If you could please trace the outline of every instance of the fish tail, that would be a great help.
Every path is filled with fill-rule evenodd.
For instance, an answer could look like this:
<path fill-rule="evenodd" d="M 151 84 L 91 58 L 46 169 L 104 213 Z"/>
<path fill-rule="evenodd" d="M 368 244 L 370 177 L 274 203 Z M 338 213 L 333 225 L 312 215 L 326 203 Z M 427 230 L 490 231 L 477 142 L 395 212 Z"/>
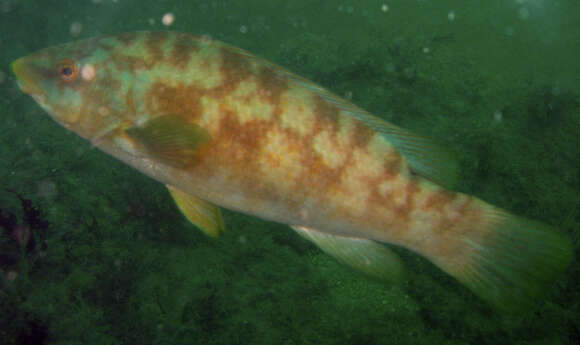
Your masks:
<path fill-rule="evenodd" d="M 466 231 L 457 231 L 462 251 L 461 258 L 449 256 L 436 264 L 452 275 L 479 296 L 501 311 L 508 312 L 520 312 L 532 306 L 569 263 L 572 257 L 572 247 L 569 240 L 544 224 L 512 215 L 502 210 L 484 204 L 484 218 L 482 222 Z"/>

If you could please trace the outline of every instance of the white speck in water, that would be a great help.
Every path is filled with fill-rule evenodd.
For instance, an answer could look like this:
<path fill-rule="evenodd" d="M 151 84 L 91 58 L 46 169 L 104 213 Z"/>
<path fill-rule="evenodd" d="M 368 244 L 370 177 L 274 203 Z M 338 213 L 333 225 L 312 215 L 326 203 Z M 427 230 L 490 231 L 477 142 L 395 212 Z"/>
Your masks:
<path fill-rule="evenodd" d="M 453 10 L 449 12 L 447 16 L 447 17 L 449 21 L 453 21 L 455 19 L 456 15 L 455 14 L 455 10 L 454 12 Z"/>
<path fill-rule="evenodd" d="M 346 7 L 346 12 L 350 14 L 352 14 L 354 11 L 354 7 L 349 5 L 349 6 Z"/>
<path fill-rule="evenodd" d="M 523 7 L 518 10 L 518 15 L 520 19 L 525 20 L 529 18 L 530 14 L 529 10 L 527 8 Z"/>
<path fill-rule="evenodd" d="M 148 21 L 149 25 L 151 25 L 151 26 L 155 24 L 155 19 L 153 18 L 149 18 Z"/>
<path fill-rule="evenodd" d="M 82 66 L 81 71 L 81 75 L 84 80 L 91 81 L 96 75 L 96 71 L 93 65 L 89 64 L 85 64 L 87 65 Z"/>
<path fill-rule="evenodd" d="M 70 34 L 74 37 L 78 36 L 82 31 L 82 24 L 79 22 L 73 22 L 70 27 Z"/>
<path fill-rule="evenodd" d="M 502 111 L 498 110 L 497 109 L 494 113 L 494 122 L 497 123 L 501 122 L 503 119 L 503 115 Z"/>
<path fill-rule="evenodd" d="M 243 25 L 241 27 L 240 25 L 239 31 L 243 34 L 247 33 L 248 31 L 248 30 L 247 26 Z"/>
<path fill-rule="evenodd" d="M 172 25 L 174 23 L 175 19 L 175 15 L 172 13 L 167 13 L 163 15 L 162 20 L 163 25 L 168 26 Z"/>
<path fill-rule="evenodd" d="M 381 7 L 381 11 L 383 12 L 387 12 L 389 10 L 389 6 L 387 4 L 383 4 Z"/>
<path fill-rule="evenodd" d="M 430 48 L 428 47 L 423 47 L 422 52 L 427 54 L 428 53 L 430 52 Z"/>

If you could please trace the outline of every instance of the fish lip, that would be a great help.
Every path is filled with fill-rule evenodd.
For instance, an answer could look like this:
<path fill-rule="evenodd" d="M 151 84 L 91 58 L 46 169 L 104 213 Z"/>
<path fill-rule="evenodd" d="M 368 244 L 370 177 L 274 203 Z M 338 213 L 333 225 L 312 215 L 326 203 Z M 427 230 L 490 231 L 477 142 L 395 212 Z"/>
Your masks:
<path fill-rule="evenodd" d="M 24 58 L 20 58 L 12 62 L 11 67 L 13 72 L 17 78 L 17 83 L 19 87 L 24 93 L 35 96 L 43 96 L 44 92 L 40 89 L 34 80 L 33 80 L 31 71 Z"/>

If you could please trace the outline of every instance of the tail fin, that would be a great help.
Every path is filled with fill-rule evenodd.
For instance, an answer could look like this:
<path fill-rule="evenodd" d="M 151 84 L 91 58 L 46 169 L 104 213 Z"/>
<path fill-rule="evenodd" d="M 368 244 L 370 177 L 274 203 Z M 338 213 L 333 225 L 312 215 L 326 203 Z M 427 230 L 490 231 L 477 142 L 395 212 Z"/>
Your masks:
<path fill-rule="evenodd" d="M 462 264 L 454 263 L 446 267 L 446 262 L 437 262 L 441 267 L 469 288 L 476 294 L 500 310 L 506 312 L 516 312 L 524 310 L 532 306 L 545 290 L 568 265 L 572 257 L 572 248 L 569 240 L 555 232 L 547 225 L 515 216 L 495 208 L 488 206 L 482 228 L 463 232 L 460 237 L 466 256 Z"/>

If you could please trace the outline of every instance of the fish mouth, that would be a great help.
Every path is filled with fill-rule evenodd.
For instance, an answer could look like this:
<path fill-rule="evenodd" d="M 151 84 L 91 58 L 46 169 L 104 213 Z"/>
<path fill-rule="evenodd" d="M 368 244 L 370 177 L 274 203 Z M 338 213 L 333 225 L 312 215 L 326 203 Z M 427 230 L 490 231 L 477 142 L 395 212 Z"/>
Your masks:
<path fill-rule="evenodd" d="M 28 64 L 26 63 L 25 58 L 20 58 L 13 62 L 12 62 L 11 66 L 14 74 L 16 75 L 19 88 L 25 93 L 34 96 L 41 96 L 45 94 L 38 86 L 34 80 L 32 76 L 32 72 Z"/>

